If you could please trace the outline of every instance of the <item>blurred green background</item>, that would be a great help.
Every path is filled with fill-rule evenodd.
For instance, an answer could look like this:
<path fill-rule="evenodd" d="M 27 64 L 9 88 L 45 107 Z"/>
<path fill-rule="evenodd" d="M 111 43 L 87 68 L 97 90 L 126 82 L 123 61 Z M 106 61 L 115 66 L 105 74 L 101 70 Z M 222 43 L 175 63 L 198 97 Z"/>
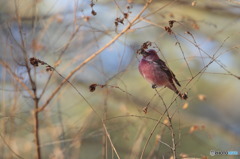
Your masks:
<path fill-rule="evenodd" d="M 158 1 L 154 0 L 151 4 L 132 27 L 116 41 L 78 71 L 69 81 L 80 91 L 84 98 L 75 91 L 70 84 L 66 83 L 45 109 L 39 113 L 41 150 L 42 158 L 59 159 L 63 158 L 74 159 L 117 158 L 103 128 L 102 118 L 105 124 L 116 150 L 121 158 L 140 158 L 144 146 L 159 118 L 163 116 L 161 122 L 169 126 L 169 121 L 163 113 L 165 111 L 163 103 L 149 83 L 143 79 L 138 71 L 138 64 L 141 58 L 136 52 L 144 42 L 150 41 L 154 44 L 150 47 L 157 50 L 160 57 L 165 61 L 175 74 L 182 86 L 181 90 L 188 93 L 189 98 L 186 102 L 178 99 L 174 102 L 175 94 L 167 88 L 157 88 L 167 106 L 171 105 L 169 112 L 172 116 L 172 122 L 175 134 L 177 154 L 178 158 L 190 157 L 203 158 L 237 158 L 237 156 L 210 156 L 210 151 L 240 151 L 240 98 L 240 57 L 239 53 L 240 31 L 240 1 L 234 0 L 198 0 Z M 30 88 L 31 84 L 27 74 L 24 53 L 29 57 L 35 57 L 42 60 L 55 67 L 60 74 L 65 77 L 88 57 L 105 45 L 126 27 L 129 23 L 143 8 L 145 1 L 139 0 L 105 0 L 99 1 L 77 0 L 12 0 L 8 1 L 0 0 L 0 61 L 7 63 L 20 80 Z M 29 94 L 1 62 L 0 72 L 0 158 L 36 158 L 33 117 L 34 103 Z M 151 137 L 143 157 L 151 159 L 166 158 L 171 158 L 173 152 L 163 142 L 172 146 L 171 131 L 164 124 L 159 124 Z M 37 84 L 38 96 L 43 91 L 51 72 L 46 72 L 44 66 L 40 66 L 34 69 L 31 65 L 31 74 Z M 39 102 L 40 106 L 45 103 L 56 87 L 62 82 L 63 78 L 54 72 L 44 94 Z M 128 13 L 128 19 L 124 19 L 124 24 L 118 23 L 117 28 L 114 22 L 116 18 L 123 18 L 123 13 Z M 169 20 L 176 20 L 172 27 L 173 35 L 166 32 L 164 28 L 169 25 Z M 96 87 L 95 92 L 90 92 L 88 86 L 95 83 L 106 87 Z M 148 112 L 144 114 L 143 109 L 149 104 Z M 91 8 L 90 3 L 95 3 Z M 92 11 L 97 12 L 94 16 Z"/>

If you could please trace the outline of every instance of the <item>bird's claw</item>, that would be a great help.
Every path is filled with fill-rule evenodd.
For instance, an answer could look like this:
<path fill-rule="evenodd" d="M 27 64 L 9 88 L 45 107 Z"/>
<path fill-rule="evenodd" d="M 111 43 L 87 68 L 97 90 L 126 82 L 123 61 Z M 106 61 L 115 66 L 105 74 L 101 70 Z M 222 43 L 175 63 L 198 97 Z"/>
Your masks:
<path fill-rule="evenodd" d="M 187 100 L 188 97 L 186 92 L 181 95 L 182 97 L 182 99 Z"/>
<path fill-rule="evenodd" d="M 152 88 L 155 89 L 157 88 L 157 85 L 156 84 L 152 84 Z"/>

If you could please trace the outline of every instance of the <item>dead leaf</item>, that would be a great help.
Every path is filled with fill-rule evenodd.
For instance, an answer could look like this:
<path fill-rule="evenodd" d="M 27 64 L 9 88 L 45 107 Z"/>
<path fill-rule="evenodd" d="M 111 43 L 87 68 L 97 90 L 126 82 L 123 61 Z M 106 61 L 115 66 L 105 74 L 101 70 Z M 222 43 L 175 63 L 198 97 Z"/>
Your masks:
<path fill-rule="evenodd" d="M 145 114 L 147 114 L 148 108 L 149 107 L 145 107 L 142 109 Z"/>
<path fill-rule="evenodd" d="M 63 16 L 59 15 L 58 14 L 55 18 L 56 22 L 61 23 L 63 22 Z"/>
<path fill-rule="evenodd" d="M 196 6 L 197 2 L 195 1 L 193 1 L 191 5 L 194 6 Z"/>
<path fill-rule="evenodd" d="M 193 23 L 192 26 L 195 30 L 199 30 L 200 28 L 198 24 L 197 23 Z"/>
<path fill-rule="evenodd" d="M 187 158 L 188 156 L 188 155 L 184 153 L 180 153 L 179 157 L 180 156 L 182 158 Z"/>
<path fill-rule="evenodd" d="M 195 131 L 199 130 L 199 126 L 198 125 L 194 125 L 190 127 L 189 133 L 193 133 Z"/>
<path fill-rule="evenodd" d="M 182 106 L 182 110 L 183 108 L 184 110 L 188 108 L 189 104 L 187 103 L 186 103 Z"/>
<path fill-rule="evenodd" d="M 156 136 L 156 140 L 157 142 L 161 140 L 161 135 L 157 134 Z"/>
<path fill-rule="evenodd" d="M 206 100 L 206 96 L 204 94 L 200 94 L 199 93 L 198 98 L 200 101 L 205 101 Z"/>
<path fill-rule="evenodd" d="M 168 119 L 164 119 L 163 123 L 166 125 L 170 122 L 169 121 Z"/>

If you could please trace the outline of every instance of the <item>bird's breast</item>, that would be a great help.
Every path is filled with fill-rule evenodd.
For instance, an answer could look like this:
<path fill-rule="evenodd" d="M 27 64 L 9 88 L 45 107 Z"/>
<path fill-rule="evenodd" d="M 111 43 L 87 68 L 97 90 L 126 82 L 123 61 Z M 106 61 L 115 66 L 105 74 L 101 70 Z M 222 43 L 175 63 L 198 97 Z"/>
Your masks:
<path fill-rule="evenodd" d="M 139 71 L 146 80 L 152 84 L 156 84 L 158 86 L 162 86 L 166 85 L 167 81 L 168 83 L 168 78 L 166 74 L 159 66 L 160 65 L 155 64 L 154 62 L 148 61 L 144 59 L 142 59 L 140 63 L 138 69 L 139 67 Z"/>

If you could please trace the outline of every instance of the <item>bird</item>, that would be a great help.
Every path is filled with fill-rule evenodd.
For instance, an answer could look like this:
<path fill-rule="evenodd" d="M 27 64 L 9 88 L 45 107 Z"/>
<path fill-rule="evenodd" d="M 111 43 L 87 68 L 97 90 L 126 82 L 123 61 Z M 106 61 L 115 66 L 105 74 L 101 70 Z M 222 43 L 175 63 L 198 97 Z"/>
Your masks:
<path fill-rule="evenodd" d="M 181 86 L 175 75 L 171 70 L 166 64 L 163 60 L 160 59 L 156 51 L 152 49 L 145 50 L 143 49 L 138 53 L 142 55 L 142 58 L 140 62 L 138 67 L 139 71 L 144 78 L 150 83 L 152 84 L 152 88 L 155 89 L 158 87 L 159 87 L 163 86 L 168 88 L 175 92 L 180 98 L 185 100 L 188 98 L 187 93 L 181 93 L 177 88 L 175 84 L 177 84 L 180 88 Z"/>

